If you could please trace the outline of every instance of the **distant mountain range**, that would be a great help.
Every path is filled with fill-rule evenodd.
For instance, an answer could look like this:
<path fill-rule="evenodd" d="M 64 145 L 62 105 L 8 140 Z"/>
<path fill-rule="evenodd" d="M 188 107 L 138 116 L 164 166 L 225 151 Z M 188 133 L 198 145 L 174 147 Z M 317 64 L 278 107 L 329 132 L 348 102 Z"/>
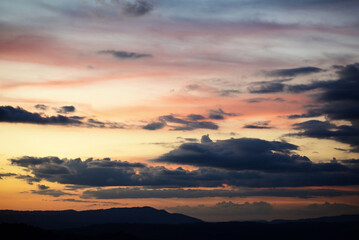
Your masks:
<path fill-rule="evenodd" d="M 302 223 L 300 222 L 307 223 L 316 223 L 314 222 L 321 223 L 338 223 L 355 222 L 359 222 L 359 215 L 341 215 L 339 216 L 328 216 L 316 218 L 301 219 L 295 220 L 282 220 L 280 219 L 271 221 L 270 223 Z"/>
<path fill-rule="evenodd" d="M 114 208 L 102 210 L 97 210 L 77 211 L 73 210 L 57 211 L 22 211 L 0 210 L 0 223 L 21 223 L 47 229 L 57 229 L 74 228 L 97 224 L 114 223 L 127 223 L 160 224 L 174 224 L 197 223 L 202 222 L 202 220 L 191 217 L 181 214 L 173 213 L 169 213 L 164 210 L 159 210 L 149 207 L 135 207 L 133 208 Z"/>

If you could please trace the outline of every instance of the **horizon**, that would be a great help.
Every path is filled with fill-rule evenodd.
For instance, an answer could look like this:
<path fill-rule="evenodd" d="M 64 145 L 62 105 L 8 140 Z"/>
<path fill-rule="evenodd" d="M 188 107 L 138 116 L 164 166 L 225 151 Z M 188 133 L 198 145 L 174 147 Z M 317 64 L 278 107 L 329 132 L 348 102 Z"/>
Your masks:
<path fill-rule="evenodd" d="M 149 207 L 186 215 L 208 221 L 242 221 L 316 218 L 320 217 L 359 214 L 359 41 L 359 2 L 354 0 L 343 1 L 307 0 L 302 1 L 228 0 L 221 1 L 209 0 L 180 1 L 166 0 L 57 0 L 49 2 L 40 0 L 0 1 L 0 4 L 0 159 L 0 210 L 91 210 L 111 208 Z"/>

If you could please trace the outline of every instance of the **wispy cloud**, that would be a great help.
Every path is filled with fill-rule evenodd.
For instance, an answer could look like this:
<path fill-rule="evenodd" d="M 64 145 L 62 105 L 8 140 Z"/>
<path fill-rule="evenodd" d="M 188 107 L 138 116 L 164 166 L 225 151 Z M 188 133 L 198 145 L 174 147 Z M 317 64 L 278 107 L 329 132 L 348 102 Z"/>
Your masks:
<path fill-rule="evenodd" d="M 307 75 L 324 71 L 323 69 L 315 67 L 309 66 L 307 67 L 303 67 L 287 69 L 280 69 L 268 71 L 264 71 L 263 73 L 267 76 L 274 77 L 294 77 L 300 75 Z"/>
<path fill-rule="evenodd" d="M 100 54 L 111 55 L 116 58 L 119 59 L 133 59 L 146 58 L 150 58 L 154 57 L 150 54 L 139 53 L 123 51 L 109 50 L 103 50 L 96 53 Z"/>

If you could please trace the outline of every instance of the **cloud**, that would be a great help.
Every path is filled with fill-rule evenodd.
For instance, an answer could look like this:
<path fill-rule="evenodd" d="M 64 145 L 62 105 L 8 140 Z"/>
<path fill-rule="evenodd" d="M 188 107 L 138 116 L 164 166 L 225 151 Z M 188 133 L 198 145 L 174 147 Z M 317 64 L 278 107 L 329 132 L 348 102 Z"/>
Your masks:
<path fill-rule="evenodd" d="M 134 199 L 157 198 L 193 198 L 216 197 L 228 197 L 226 198 L 239 197 L 243 198 L 250 197 L 291 197 L 303 198 L 326 197 L 351 196 L 359 196 L 359 191 L 346 191 L 331 189 L 296 189 L 298 188 L 288 189 L 279 188 L 241 189 L 183 189 L 179 188 L 175 189 L 166 189 L 120 188 L 112 188 L 110 189 L 104 189 L 88 190 L 84 191 L 81 197 L 86 199 L 90 198 L 101 199 Z"/>
<path fill-rule="evenodd" d="M 150 58 L 154 57 L 150 54 L 147 54 L 131 52 L 122 51 L 108 50 L 104 50 L 102 51 L 98 51 L 97 54 L 100 54 L 111 55 L 116 58 L 121 59 L 133 59 L 146 58 Z"/>
<path fill-rule="evenodd" d="M 250 138 L 244 138 L 236 139 L 232 138 L 227 140 L 219 140 L 215 142 L 210 141 L 209 137 L 205 136 L 206 141 L 199 143 L 184 143 L 177 148 L 153 160 L 155 162 L 179 164 L 184 164 L 202 167 L 211 167 L 235 170 L 259 170 L 271 172 L 274 171 L 310 171 L 319 170 L 323 165 L 312 163 L 307 157 L 296 155 L 293 151 L 299 148 L 295 145 L 284 142 L 272 141 Z"/>
<path fill-rule="evenodd" d="M 301 118 L 323 116 L 327 117 L 327 121 L 323 121 L 311 120 L 295 124 L 294 128 L 301 131 L 290 135 L 304 137 L 304 136 L 322 139 L 332 139 L 340 142 L 349 144 L 352 148 L 351 151 L 355 152 L 359 152 L 359 107 L 358 109 L 359 99 L 358 93 L 359 89 L 359 63 L 355 63 L 344 66 L 336 66 L 338 78 L 336 80 L 328 81 L 320 81 L 311 83 L 307 85 L 293 86 L 291 87 L 296 91 L 316 89 L 320 92 L 311 96 L 316 103 L 316 106 L 307 109 L 305 113 L 287 116 L 292 119 Z M 349 122 L 350 124 L 337 125 L 332 122 L 334 120 L 343 120 Z"/>
<path fill-rule="evenodd" d="M 309 66 L 308 67 L 304 67 L 287 69 L 280 69 L 269 71 L 264 71 L 264 73 L 266 76 L 275 77 L 294 77 L 300 75 L 306 75 L 321 72 L 323 71 L 323 69 L 315 67 Z"/>
<path fill-rule="evenodd" d="M 101 128 L 118 129 L 124 129 L 129 128 L 129 126 L 123 123 L 107 121 L 101 121 L 91 118 L 90 118 L 83 122 L 85 127 L 92 128 Z"/>
<path fill-rule="evenodd" d="M 250 93 L 261 93 L 259 94 L 266 93 L 274 93 L 283 92 L 284 88 L 285 88 L 285 84 L 276 82 L 269 82 L 267 83 L 263 83 L 263 84 L 250 87 L 248 89 Z"/>
<path fill-rule="evenodd" d="M 359 213 L 359 207 L 353 205 L 337 203 L 328 203 L 328 202 L 317 204 L 319 203 L 302 206 L 297 205 L 284 208 L 279 204 L 275 205 L 263 201 L 257 202 L 234 203 L 230 201 L 223 201 L 213 205 L 203 205 L 191 206 L 185 205 L 166 208 L 171 211 L 189 215 L 200 218 L 207 221 L 234 221 L 257 220 L 291 219 L 315 218 L 325 216 L 335 216 L 349 214 L 355 214 Z"/>
<path fill-rule="evenodd" d="M 211 178 L 214 185 L 220 183 L 232 186 L 263 187 L 288 187 L 311 186 L 329 186 L 352 185 L 359 182 L 359 177 L 357 176 L 359 169 L 356 165 L 343 164 L 338 161 L 334 161 L 323 163 L 315 163 L 305 156 L 299 156 L 295 152 L 299 147 L 286 142 L 270 141 L 252 138 L 242 138 L 236 139 L 232 138 L 225 140 L 219 140 L 215 142 L 211 142 L 207 140 L 200 143 L 186 143 L 182 144 L 173 150 L 151 160 L 157 163 L 182 164 L 199 167 L 197 171 L 201 177 Z"/>
<path fill-rule="evenodd" d="M 48 109 L 48 106 L 43 104 L 37 104 L 34 106 L 36 109 L 43 110 L 44 111 Z"/>
<path fill-rule="evenodd" d="M 213 94 L 220 97 L 232 97 L 237 95 L 242 92 L 240 90 L 231 88 L 232 89 L 224 89 L 208 85 L 201 83 L 195 83 L 187 85 L 186 85 L 184 89 L 187 92 L 195 91 L 202 94 L 208 94 L 211 96 L 213 96 Z"/>
<path fill-rule="evenodd" d="M 197 129 L 209 129 L 216 130 L 219 128 L 217 124 L 209 121 L 202 121 L 207 119 L 201 115 L 195 114 L 190 114 L 185 117 L 177 116 L 173 114 L 169 114 L 171 115 L 164 115 L 159 117 L 157 121 L 148 124 L 142 127 L 143 129 L 150 130 L 156 130 L 164 128 L 166 126 L 170 128 L 170 130 L 177 131 L 189 131 Z"/>
<path fill-rule="evenodd" d="M 45 195 L 54 197 L 58 197 L 66 195 L 72 195 L 74 194 L 67 193 L 60 190 L 49 189 L 49 187 L 44 185 L 38 185 L 38 190 L 31 190 L 31 193 L 34 194 Z"/>
<path fill-rule="evenodd" d="M 74 106 L 63 106 L 59 108 L 56 108 L 56 112 L 59 113 L 67 114 L 68 113 L 72 113 L 76 111 L 74 110 L 76 110 Z"/>
<path fill-rule="evenodd" d="M 171 130 L 178 131 L 189 131 L 199 129 L 209 129 L 216 130 L 220 127 L 212 121 L 217 119 L 217 121 L 226 119 L 228 117 L 238 116 L 240 114 L 230 112 L 226 112 L 222 108 L 217 109 L 213 109 L 209 110 L 209 112 L 207 116 L 202 115 L 198 114 L 188 114 L 187 116 L 183 116 L 172 114 L 159 116 L 157 121 L 152 122 L 142 127 L 144 129 L 150 130 L 154 130 L 161 129 L 166 126 Z"/>
<path fill-rule="evenodd" d="M 96 203 L 98 202 L 94 201 L 80 200 L 78 199 L 69 198 L 65 199 L 57 199 L 53 201 L 57 201 L 68 202 L 83 203 Z"/>
<path fill-rule="evenodd" d="M 251 124 L 247 124 L 243 126 L 243 128 L 252 129 L 271 129 L 274 127 L 269 126 L 270 121 L 257 121 L 259 122 L 255 122 Z"/>
<path fill-rule="evenodd" d="M 44 190 L 49 189 L 49 187 L 45 185 L 38 185 L 39 190 Z"/>
<path fill-rule="evenodd" d="M 24 109 L 19 107 L 15 108 L 11 106 L 0 106 L 0 122 L 23 123 L 42 124 L 47 125 L 45 124 L 60 125 L 80 125 L 83 123 L 76 117 L 68 117 L 61 115 L 54 116 L 48 117 L 49 116 L 44 116 L 38 113 L 33 113 L 29 112 Z"/>
<path fill-rule="evenodd" d="M 14 177 L 17 179 L 25 180 L 29 185 L 33 185 L 34 182 L 40 182 L 41 180 L 41 178 L 36 177 L 28 175 L 25 175 L 19 174 Z"/>
<path fill-rule="evenodd" d="M 211 119 L 220 120 L 225 119 L 226 116 L 238 116 L 238 114 L 234 113 L 229 113 L 222 111 L 224 110 L 220 108 L 215 110 L 211 110 L 210 109 L 208 118 Z"/>
<path fill-rule="evenodd" d="M 253 98 L 245 99 L 244 101 L 248 103 L 257 103 L 271 101 L 278 102 L 282 102 L 286 101 L 282 98 L 278 97 L 276 98 Z"/>
<path fill-rule="evenodd" d="M 186 125 L 180 126 L 176 126 L 172 128 L 172 130 L 179 131 L 189 131 L 197 129 L 209 129 L 216 130 L 220 127 L 218 125 L 212 122 L 204 121 L 200 121 L 202 122 L 188 122 L 184 124 Z"/>
<path fill-rule="evenodd" d="M 213 142 L 210 138 L 208 134 L 207 135 L 203 135 L 201 138 L 201 143 L 205 143 L 203 144 L 208 143 L 213 143 Z"/>
<path fill-rule="evenodd" d="M 237 89 L 226 89 L 222 90 L 218 90 L 219 95 L 223 97 L 230 97 L 238 95 L 240 92 L 241 94 L 241 91 Z"/>
<path fill-rule="evenodd" d="M 65 116 L 60 114 L 56 116 L 48 116 L 43 114 L 30 112 L 24 109 L 19 107 L 15 108 L 11 106 L 0 106 L 0 122 L 19 123 L 37 124 L 44 125 L 56 125 L 73 126 L 77 126 L 91 128 L 104 128 L 121 129 L 128 128 L 128 126 L 122 123 L 105 121 L 107 122 L 100 121 L 95 119 L 77 116 Z M 75 107 L 71 106 L 64 106 L 56 110 L 63 113 L 68 113 L 72 111 L 75 111 Z"/>
<path fill-rule="evenodd" d="M 293 114 L 288 116 L 289 119 L 307 118 L 318 117 L 322 115 L 323 115 L 323 113 L 321 109 L 317 108 L 314 108 L 307 110 L 307 112 L 302 114 Z"/>
<path fill-rule="evenodd" d="M 359 152 L 359 129 L 357 126 L 343 125 L 338 126 L 329 122 L 330 121 L 309 120 L 301 123 L 297 123 L 293 125 L 295 130 L 299 130 L 299 132 L 288 134 L 285 136 L 308 137 L 320 139 L 330 139 L 344 143 L 348 144 L 352 147 L 351 151 L 355 152 Z"/>
<path fill-rule="evenodd" d="M 293 79 L 291 78 L 287 79 L 283 79 L 277 80 L 265 81 L 253 82 L 249 88 L 248 86 L 248 91 L 251 93 L 256 93 L 260 94 L 273 93 L 283 92 L 285 90 L 287 85 L 283 82 L 291 81 Z"/>
<path fill-rule="evenodd" d="M 130 16 L 137 17 L 145 15 L 149 13 L 153 10 L 154 6 L 149 2 L 145 0 L 136 0 L 132 1 L 124 2 L 122 11 L 125 15 Z"/>
<path fill-rule="evenodd" d="M 191 120 L 192 121 L 204 120 L 206 118 L 202 115 L 196 114 L 189 114 L 188 116 L 187 114 L 187 119 Z"/>
<path fill-rule="evenodd" d="M 273 187 L 332 186 L 359 185 L 359 167 L 356 161 L 346 161 L 334 160 L 323 163 L 316 163 L 304 156 L 300 156 L 295 153 L 299 146 L 284 142 L 263 140 L 252 138 L 244 138 L 213 141 L 205 134 L 200 143 L 186 142 L 169 152 L 153 160 L 157 163 L 183 164 L 198 167 L 193 170 L 187 170 L 180 167 L 173 169 L 158 165 L 154 167 L 141 163 L 133 163 L 121 161 L 113 161 L 108 158 L 100 159 L 95 159 L 90 158 L 84 161 L 80 159 L 61 159 L 57 157 L 23 157 L 10 160 L 12 164 L 23 168 L 33 175 L 32 179 L 43 180 L 65 184 L 88 186 L 142 186 L 167 188 L 172 187 L 219 187 L 225 185 L 235 187 L 252 187 L 256 188 Z M 28 176 L 24 179 L 29 180 Z"/>
<path fill-rule="evenodd" d="M 107 158 L 95 160 L 91 158 L 84 161 L 80 159 L 60 159 L 57 157 L 47 157 L 39 158 L 26 156 L 16 159 L 10 159 L 11 163 L 24 168 L 32 173 L 36 178 L 53 182 L 57 182 L 63 184 L 68 184 L 92 186 L 189 186 L 213 185 L 210 180 L 207 184 L 201 171 L 190 171 L 179 168 L 171 170 L 164 167 L 150 167 L 141 163 L 133 163 L 121 161 L 113 161 Z M 216 185 L 220 184 L 217 181 Z"/>
<path fill-rule="evenodd" d="M 3 180 L 4 177 L 9 177 L 16 176 L 16 174 L 12 173 L 0 173 L 0 180 Z"/>
<path fill-rule="evenodd" d="M 150 130 L 156 130 L 164 128 L 166 126 L 166 122 L 162 121 L 163 122 L 153 122 L 146 125 L 142 127 L 143 129 Z"/>

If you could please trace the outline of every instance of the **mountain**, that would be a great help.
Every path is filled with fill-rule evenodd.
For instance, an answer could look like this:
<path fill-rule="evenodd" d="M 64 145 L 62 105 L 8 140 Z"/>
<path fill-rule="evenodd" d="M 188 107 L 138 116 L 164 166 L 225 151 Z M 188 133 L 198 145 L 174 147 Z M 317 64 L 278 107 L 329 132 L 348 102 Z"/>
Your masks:
<path fill-rule="evenodd" d="M 23 211 L 1 210 L 0 213 L 0 223 L 22 223 L 47 229 L 59 229 L 80 227 L 97 224 L 112 223 L 132 223 L 155 224 L 174 224 L 197 223 L 202 221 L 198 219 L 181 214 L 173 213 L 169 213 L 164 210 L 159 210 L 149 207 L 137 207 L 133 208 L 116 208 L 97 210 L 77 211 L 73 210 L 57 211 Z"/>
<path fill-rule="evenodd" d="M 316 218 L 301 219 L 295 220 L 285 220 L 279 219 L 271 221 L 270 223 L 275 223 L 273 224 L 280 223 L 297 223 L 302 222 L 309 223 L 313 222 L 324 223 L 338 223 L 355 222 L 359 222 L 359 215 L 341 215 L 339 216 L 327 216 Z"/>

